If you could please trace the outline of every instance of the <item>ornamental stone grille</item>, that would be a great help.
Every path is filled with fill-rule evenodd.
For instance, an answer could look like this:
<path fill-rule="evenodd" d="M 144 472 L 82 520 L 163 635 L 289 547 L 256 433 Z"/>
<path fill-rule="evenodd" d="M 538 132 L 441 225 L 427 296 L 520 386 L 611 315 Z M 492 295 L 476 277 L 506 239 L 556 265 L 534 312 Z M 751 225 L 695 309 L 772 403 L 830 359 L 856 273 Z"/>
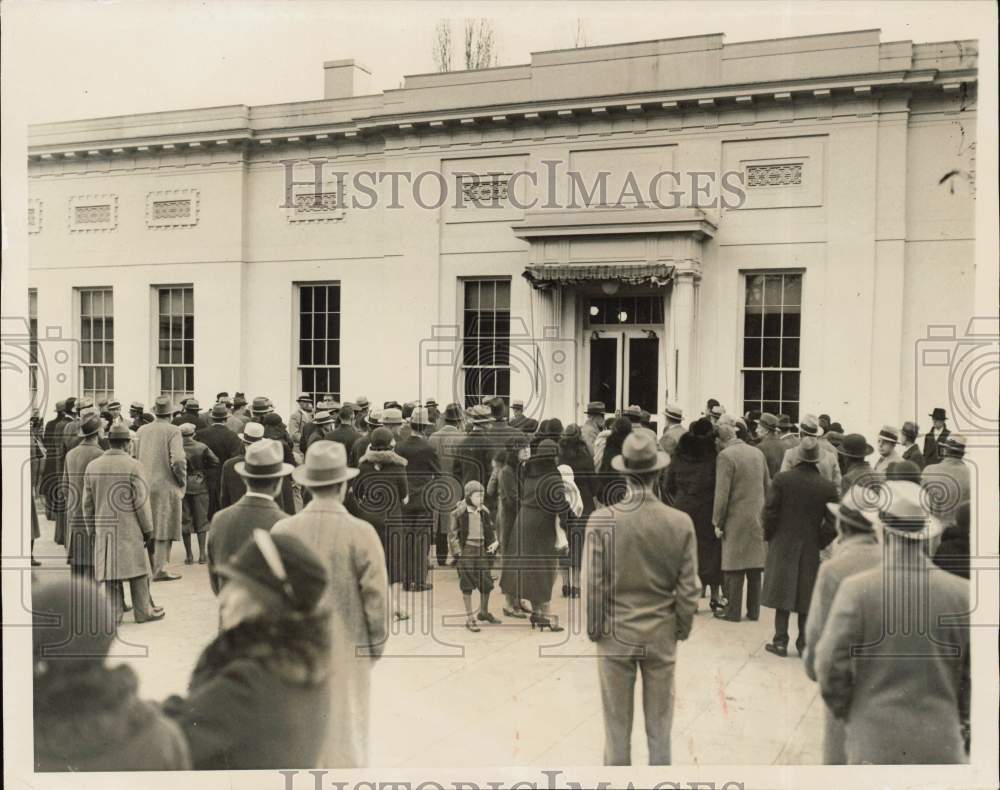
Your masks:
<path fill-rule="evenodd" d="M 186 218 L 190 217 L 191 213 L 191 199 L 184 199 L 182 200 L 154 201 L 152 207 L 152 218 L 155 220 L 164 220 Z"/>
<path fill-rule="evenodd" d="M 324 212 L 335 211 L 338 207 L 337 193 L 332 192 L 324 192 L 320 193 L 310 193 L 295 196 L 294 201 L 295 210 L 297 213 L 310 212 Z"/>
<path fill-rule="evenodd" d="M 508 186 L 509 174 L 491 174 L 484 176 L 464 175 L 459 177 L 459 183 L 465 200 L 477 203 L 497 203 L 508 200 Z"/>
<path fill-rule="evenodd" d="M 103 224 L 111 222 L 111 208 L 110 204 L 104 204 L 102 205 L 88 205 L 76 206 L 74 218 L 76 223 L 81 225 L 86 224 Z"/>
<path fill-rule="evenodd" d="M 746 171 L 746 184 L 747 188 L 760 187 L 794 186 L 802 184 L 802 163 L 794 163 L 790 164 L 754 165 L 748 165 Z"/>

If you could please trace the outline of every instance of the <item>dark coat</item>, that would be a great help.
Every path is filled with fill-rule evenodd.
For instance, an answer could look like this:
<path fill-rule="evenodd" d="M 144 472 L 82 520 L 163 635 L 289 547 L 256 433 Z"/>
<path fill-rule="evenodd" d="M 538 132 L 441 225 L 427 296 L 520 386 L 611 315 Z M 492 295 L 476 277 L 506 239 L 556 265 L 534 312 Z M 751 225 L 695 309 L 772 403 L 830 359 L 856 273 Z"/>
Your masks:
<path fill-rule="evenodd" d="M 946 426 L 942 431 L 939 437 L 935 439 L 932 432 L 928 432 L 925 437 L 922 455 L 924 460 L 924 465 L 931 465 L 940 462 L 942 457 L 939 450 L 939 445 L 951 434 Z"/>
<path fill-rule="evenodd" d="M 212 424 L 195 432 L 195 439 L 210 448 L 218 460 L 218 465 L 205 469 L 205 479 L 209 494 L 209 506 L 208 515 L 210 519 L 219 508 L 219 500 L 222 466 L 231 458 L 242 455 L 244 445 L 235 432 L 229 429 L 224 422 Z"/>
<path fill-rule="evenodd" d="M 242 455 L 228 459 L 222 467 L 219 498 L 219 509 L 224 508 L 236 503 L 246 492 L 246 484 L 235 469 L 235 464 L 243 459 Z M 294 515 L 295 511 L 290 475 L 283 478 L 281 493 L 276 498 L 276 502 L 287 515 Z"/>
<path fill-rule="evenodd" d="M 926 465 L 923 454 L 917 445 L 915 443 L 907 447 L 901 454 L 903 459 L 903 460 L 913 462 L 922 470 Z"/>
<path fill-rule="evenodd" d="M 43 433 L 42 441 L 46 453 L 39 484 L 39 490 L 45 499 L 46 505 L 46 515 L 49 520 L 55 520 L 58 511 L 57 502 L 59 481 L 62 475 L 64 458 L 63 429 L 70 420 L 64 414 L 46 423 Z"/>
<path fill-rule="evenodd" d="M 765 606 L 804 614 L 808 612 L 819 564 L 819 553 L 834 537 L 826 504 L 839 501 L 837 486 L 822 477 L 814 464 L 798 464 L 788 471 L 780 473 L 773 479 L 762 514 L 765 539 L 768 544 L 761 603 Z"/>
<path fill-rule="evenodd" d="M 868 461 L 856 461 L 842 474 L 840 485 L 840 492 L 842 497 L 845 494 L 857 483 L 862 482 L 866 485 L 870 485 L 878 479 Z"/>
<path fill-rule="evenodd" d="M 300 620 L 263 618 L 247 621 L 222 633 L 203 651 L 193 673 L 187 698 L 172 695 L 164 704 L 164 712 L 178 723 L 188 738 L 194 770 L 259 770 L 285 768 L 316 768 L 328 727 L 350 727 L 350 722 L 329 721 L 329 651 L 328 616 L 324 613 Z"/>
<path fill-rule="evenodd" d="M 670 464 L 664 471 L 661 488 L 661 497 L 669 504 L 691 517 L 697 540 L 698 574 L 702 584 L 717 585 L 722 583 L 721 552 L 721 542 L 715 535 L 712 519 L 714 506 L 717 455 L 712 436 L 701 438 L 685 432 L 679 440 Z"/>
<path fill-rule="evenodd" d="M 504 449 L 504 434 L 493 435 L 489 432 L 477 427 L 470 433 L 466 435 L 464 439 L 457 447 L 461 472 L 461 482 L 463 486 L 471 480 L 475 480 L 486 486 L 491 473 L 491 462 L 494 454 L 500 450 Z"/>
<path fill-rule="evenodd" d="M 455 516 L 452 529 L 449 534 L 450 549 L 453 555 L 460 554 L 464 549 L 468 538 L 469 526 L 469 509 L 463 505 Z M 483 537 L 482 541 L 484 548 L 492 545 L 496 540 L 496 532 L 493 525 L 493 519 L 488 509 L 484 508 L 479 510 Z"/>
<path fill-rule="evenodd" d="M 273 500 L 258 496 L 244 496 L 235 503 L 217 512 L 211 522 L 207 547 L 209 580 L 214 593 L 218 594 L 222 586 L 222 580 L 216 572 L 218 566 L 226 563 L 234 556 L 250 537 L 254 529 L 263 529 L 269 532 L 273 525 L 288 516 Z"/>
<path fill-rule="evenodd" d="M 178 426 L 189 423 L 195 425 L 197 430 L 208 426 L 208 418 L 204 415 L 197 412 L 192 412 L 186 411 L 172 420 L 173 424 Z"/>
<path fill-rule="evenodd" d="M 765 456 L 770 476 L 773 478 L 780 472 L 784 455 L 789 446 L 773 433 L 769 433 L 755 445 Z"/>
<path fill-rule="evenodd" d="M 365 454 L 370 444 L 370 436 L 367 434 L 363 434 L 355 441 L 349 451 L 349 464 L 356 468 L 360 460 Z"/>
<path fill-rule="evenodd" d="M 211 449 L 195 439 L 186 437 L 183 445 L 187 463 L 187 473 L 185 491 L 185 495 L 195 495 L 208 494 L 207 476 L 208 470 L 220 468 L 220 461 Z"/>
<path fill-rule="evenodd" d="M 570 514 L 569 505 L 565 497 L 562 478 L 557 469 L 554 458 L 532 457 L 521 465 L 523 475 L 518 514 L 515 524 L 511 556 L 504 556 L 504 568 L 506 572 L 508 561 L 521 568 L 521 597 L 536 603 L 544 603 L 550 600 L 556 573 L 558 555 L 555 549 L 555 529 L 557 517 L 567 524 Z"/>
<path fill-rule="evenodd" d="M 340 424 L 334 431 L 324 437 L 326 440 L 338 442 L 344 446 L 346 452 L 349 456 L 355 443 L 361 435 L 353 426 Z"/>
<path fill-rule="evenodd" d="M 188 745 L 180 728 L 153 705 L 137 698 L 138 680 L 130 666 L 119 666 L 112 669 L 90 667 L 62 680 L 57 694 L 48 694 L 43 681 L 36 679 L 34 686 L 34 763 L 36 772 L 48 772 L 189 770 L 191 766 Z"/>
<path fill-rule="evenodd" d="M 397 444 L 394 451 L 407 461 L 406 473 L 409 497 L 409 501 L 404 507 L 405 512 L 413 514 L 429 514 L 436 509 L 433 481 L 442 476 L 440 461 L 436 451 L 427 439 L 415 433 Z"/>
<path fill-rule="evenodd" d="M 358 467 L 360 471 L 351 488 L 354 498 L 357 516 L 371 524 L 379 535 L 385 554 L 390 584 L 403 581 L 403 547 L 399 545 L 402 536 L 400 531 L 404 525 L 402 516 L 403 504 L 408 496 L 407 461 L 392 450 L 368 450 L 361 458 Z"/>

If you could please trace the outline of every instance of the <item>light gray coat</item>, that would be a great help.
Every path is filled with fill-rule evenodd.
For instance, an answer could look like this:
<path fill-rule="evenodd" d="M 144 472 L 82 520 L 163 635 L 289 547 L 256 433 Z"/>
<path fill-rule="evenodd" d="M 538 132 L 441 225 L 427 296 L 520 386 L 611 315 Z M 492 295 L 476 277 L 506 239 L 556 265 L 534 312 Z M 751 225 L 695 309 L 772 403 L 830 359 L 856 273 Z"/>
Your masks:
<path fill-rule="evenodd" d="M 821 476 L 833 483 L 840 489 L 841 474 L 837 455 L 835 451 L 828 450 L 820 445 L 820 459 L 817 466 Z M 797 463 L 798 455 L 797 448 L 785 450 L 780 468 L 781 472 L 789 470 Z"/>
<path fill-rule="evenodd" d="M 766 459 L 760 450 L 734 438 L 717 456 L 716 483 L 712 523 L 723 530 L 722 547 L 722 571 L 763 568 L 767 559 L 761 515 L 770 481 Z"/>
<path fill-rule="evenodd" d="M 66 495 L 65 507 L 57 516 L 65 522 L 65 541 L 68 563 L 75 566 L 93 566 L 93 555 L 91 541 L 92 533 L 88 533 L 83 506 L 84 482 L 84 474 L 90 463 L 103 455 L 104 451 L 95 443 L 81 443 L 66 454 L 63 475 L 63 489 Z"/>
<path fill-rule="evenodd" d="M 133 451 L 137 460 L 141 463 L 150 487 L 150 502 L 154 527 L 154 539 L 160 541 L 181 540 L 181 518 L 182 502 L 186 486 L 187 462 L 180 427 L 161 420 L 140 427 L 133 442 Z"/>

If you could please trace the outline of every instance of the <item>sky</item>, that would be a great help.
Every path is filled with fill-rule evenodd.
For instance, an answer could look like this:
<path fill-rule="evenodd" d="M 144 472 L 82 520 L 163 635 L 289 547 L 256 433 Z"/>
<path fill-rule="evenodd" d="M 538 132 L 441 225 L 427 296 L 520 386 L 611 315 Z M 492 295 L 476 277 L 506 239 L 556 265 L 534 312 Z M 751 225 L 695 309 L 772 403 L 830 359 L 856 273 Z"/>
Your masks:
<path fill-rule="evenodd" d="M 912 40 L 916 42 L 976 38 L 997 24 L 992 2 L 771 2 L 498 2 L 438 3 L 235 0 L 187 1 L 3 0 L 0 10 L 4 31 L 5 103 L 17 103 L 29 123 L 233 104 L 266 104 L 323 98 L 323 61 L 352 57 L 373 73 L 375 91 L 400 87 L 404 75 L 433 71 L 432 48 L 433 30 L 437 20 L 476 17 L 492 18 L 498 37 L 500 65 L 528 63 L 531 52 L 573 47 L 578 19 L 583 20 L 588 45 L 723 32 L 729 42 L 881 27 L 883 41 Z"/>

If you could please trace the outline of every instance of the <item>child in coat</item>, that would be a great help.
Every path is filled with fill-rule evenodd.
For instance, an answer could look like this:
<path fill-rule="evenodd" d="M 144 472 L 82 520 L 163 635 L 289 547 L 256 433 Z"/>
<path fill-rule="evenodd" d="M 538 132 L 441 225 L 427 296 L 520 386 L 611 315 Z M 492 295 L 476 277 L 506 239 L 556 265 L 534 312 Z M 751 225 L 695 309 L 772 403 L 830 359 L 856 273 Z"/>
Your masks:
<path fill-rule="evenodd" d="M 489 596 L 494 584 L 490 571 L 492 560 L 499 545 L 489 511 L 483 504 L 484 487 L 476 480 L 470 480 L 464 487 L 465 497 L 461 507 L 454 512 L 449 533 L 449 545 L 456 564 L 467 617 L 466 627 L 473 632 L 481 631 L 477 621 L 493 624 L 501 623 L 488 610 Z M 480 595 L 479 613 L 474 614 L 472 606 L 472 594 L 477 589 Z"/>

